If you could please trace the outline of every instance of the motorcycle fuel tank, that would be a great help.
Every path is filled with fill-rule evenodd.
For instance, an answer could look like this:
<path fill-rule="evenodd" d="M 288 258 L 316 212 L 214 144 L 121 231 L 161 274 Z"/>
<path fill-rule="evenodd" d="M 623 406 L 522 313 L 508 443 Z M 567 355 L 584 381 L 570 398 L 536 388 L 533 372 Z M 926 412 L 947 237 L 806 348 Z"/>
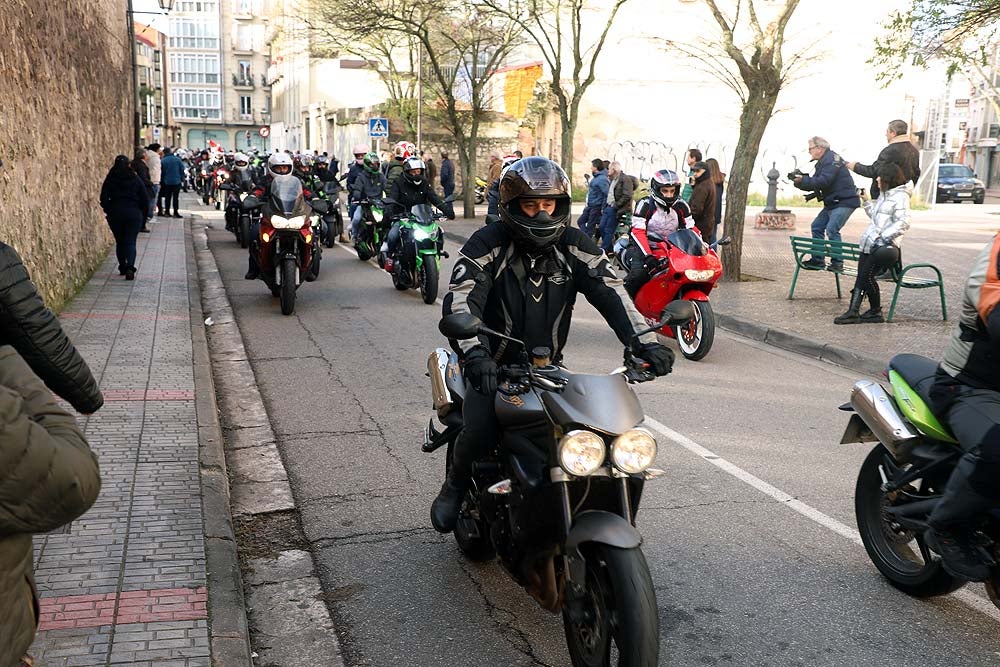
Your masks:
<path fill-rule="evenodd" d="M 523 393 L 511 394 L 505 393 L 503 385 L 497 391 L 495 403 L 496 414 L 499 423 L 507 427 L 516 427 L 530 425 L 546 419 L 546 415 L 540 399 L 534 391 L 528 391 Z"/>

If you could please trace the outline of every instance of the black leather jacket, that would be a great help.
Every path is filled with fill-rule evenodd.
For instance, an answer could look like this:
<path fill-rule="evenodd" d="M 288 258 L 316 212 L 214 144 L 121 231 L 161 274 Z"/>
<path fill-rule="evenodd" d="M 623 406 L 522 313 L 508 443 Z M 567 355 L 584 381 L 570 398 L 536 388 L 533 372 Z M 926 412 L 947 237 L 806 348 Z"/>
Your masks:
<path fill-rule="evenodd" d="M 50 390 L 67 401 L 79 412 L 87 414 L 97 411 L 103 404 L 103 397 L 88 366 L 64 332 L 57 318 L 44 304 L 17 252 L 0 241 L 0 345 L 12 345 Z"/>
<path fill-rule="evenodd" d="M 554 360 L 560 360 L 568 334 L 577 294 L 581 293 L 599 310 L 624 345 L 635 333 L 648 327 L 645 320 L 635 308 L 603 252 L 599 250 L 592 239 L 576 228 L 569 228 L 549 252 L 533 257 L 520 250 L 513 242 L 504 224 L 491 224 L 477 230 L 463 247 L 451 277 L 450 289 L 443 301 L 443 313 L 466 312 L 476 315 L 491 329 L 524 341 L 529 351 L 535 347 L 549 347 Z M 483 337 L 453 343 L 463 354 L 479 344 L 486 345 L 498 363 L 512 363 L 518 360 L 519 351 L 500 339 Z M 644 334 L 642 343 L 656 342 L 655 334 Z"/>
<path fill-rule="evenodd" d="M 454 214 L 450 202 L 446 202 L 434 192 L 425 177 L 419 185 L 415 185 L 402 175 L 387 188 L 387 197 L 395 202 L 391 204 L 387 203 L 385 210 L 386 217 L 390 218 L 407 212 L 414 205 L 428 203 L 432 204 L 448 216 L 453 218 Z"/>

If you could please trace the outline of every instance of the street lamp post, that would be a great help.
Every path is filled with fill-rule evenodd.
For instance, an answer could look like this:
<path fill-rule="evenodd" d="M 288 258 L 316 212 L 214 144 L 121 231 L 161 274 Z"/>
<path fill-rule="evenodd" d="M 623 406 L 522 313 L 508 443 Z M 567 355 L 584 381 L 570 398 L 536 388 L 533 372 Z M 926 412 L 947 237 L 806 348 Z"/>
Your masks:
<path fill-rule="evenodd" d="M 208 148 L 208 140 L 207 121 L 208 115 L 207 111 L 200 111 L 200 117 L 202 121 L 203 129 L 203 148 Z"/>
<path fill-rule="evenodd" d="M 134 18 L 136 14 L 167 15 L 173 8 L 175 0 L 157 0 L 162 12 L 136 12 L 133 8 L 133 0 L 127 0 L 126 15 L 130 45 L 131 64 L 132 68 L 133 100 L 133 139 L 136 146 L 141 145 L 140 130 L 140 111 L 137 56 L 136 51 L 136 38 L 134 26 Z"/>

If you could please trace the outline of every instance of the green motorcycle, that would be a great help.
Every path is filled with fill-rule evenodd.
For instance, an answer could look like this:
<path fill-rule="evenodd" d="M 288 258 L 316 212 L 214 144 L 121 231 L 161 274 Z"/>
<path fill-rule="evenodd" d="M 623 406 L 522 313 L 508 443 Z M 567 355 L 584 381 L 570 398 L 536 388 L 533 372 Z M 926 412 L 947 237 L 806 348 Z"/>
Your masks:
<path fill-rule="evenodd" d="M 388 258 L 391 262 L 390 272 L 393 284 L 398 290 L 419 289 L 424 303 L 433 304 L 437 297 L 439 285 L 440 258 L 449 256 L 443 249 L 443 233 L 438 222 L 444 215 L 434 213 L 429 204 L 419 204 L 411 207 L 409 214 L 399 218 L 400 228 L 400 242 L 393 256 Z"/>
<path fill-rule="evenodd" d="M 354 239 L 354 247 L 360 260 L 367 261 L 377 254 L 388 232 L 389 226 L 388 221 L 384 220 L 383 205 L 382 201 L 363 199 L 357 205 L 362 209 L 361 217 L 362 223 L 358 237 Z M 384 258 L 379 257 L 379 266 L 384 265 Z"/>
<path fill-rule="evenodd" d="M 963 453 L 953 435 L 931 408 L 930 393 L 938 368 L 936 360 L 912 354 L 898 354 L 888 364 L 889 391 L 880 383 L 864 380 L 854 383 L 849 404 L 841 405 L 842 410 L 853 412 L 841 443 L 877 443 L 861 466 L 855 488 L 855 509 L 860 537 L 874 565 L 892 586 L 914 597 L 923 598 L 945 595 L 963 586 L 965 581 L 949 574 L 926 541 L 927 519 L 941 498 L 952 472 Z M 991 567 L 992 575 L 985 583 L 989 599 L 1000 608 L 1000 508 L 980 516 L 975 528 L 983 562 Z"/>

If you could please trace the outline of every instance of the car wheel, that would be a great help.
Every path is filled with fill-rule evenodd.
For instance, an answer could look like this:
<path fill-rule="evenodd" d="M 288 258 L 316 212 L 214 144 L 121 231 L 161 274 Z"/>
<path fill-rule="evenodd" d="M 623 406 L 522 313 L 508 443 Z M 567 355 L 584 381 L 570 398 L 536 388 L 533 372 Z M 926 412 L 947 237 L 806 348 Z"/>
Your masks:
<path fill-rule="evenodd" d="M 983 197 L 975 198 L 973 200 L 975 205 L 976 204 L 983 204 L 984 202 L 984 195 Z"/>

